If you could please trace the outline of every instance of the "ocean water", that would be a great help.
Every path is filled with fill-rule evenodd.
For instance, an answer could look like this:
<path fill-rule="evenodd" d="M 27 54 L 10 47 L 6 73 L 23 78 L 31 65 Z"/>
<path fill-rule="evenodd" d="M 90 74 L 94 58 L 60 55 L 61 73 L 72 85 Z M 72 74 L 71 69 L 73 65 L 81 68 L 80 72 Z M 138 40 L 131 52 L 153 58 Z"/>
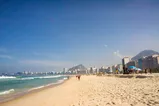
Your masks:
<path fill-rule="evenodd" d="M 13 96 L 11 95 L 16 95 L 17 93 L 17 95 L 22 93 L 31 91 L 45 87 L 56 84 L 61 83 L 68 78 L 66 77 L 68 76 L 59 75 L 55 75 L 57 76 L 41 76 L 27 77 L 17 76 L 19 77 L 9 76 L 0 76 L 0 101 L 3 98 Z"/>

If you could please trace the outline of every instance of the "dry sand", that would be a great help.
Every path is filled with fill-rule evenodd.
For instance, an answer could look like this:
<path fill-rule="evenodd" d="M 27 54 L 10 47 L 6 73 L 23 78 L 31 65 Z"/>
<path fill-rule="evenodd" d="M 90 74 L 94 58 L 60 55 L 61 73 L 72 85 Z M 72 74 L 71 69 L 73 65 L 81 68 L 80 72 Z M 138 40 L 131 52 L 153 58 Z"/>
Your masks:
<path fill-rule="evenodd" d="M 48 88 L 40 91 L 29 94 L 19 98 L 12 101 L 7 102 L 3 104 L 0 104 L 0 106 L 159 106 L 159 77 L 147 78 L 140 79 L 138 78 L 126 78 L 110 77 L 86 76 L 82 76 L 81 81 L 79 81 L 74 77 L 67 81 L 63 84 L 52 88 Z"/>

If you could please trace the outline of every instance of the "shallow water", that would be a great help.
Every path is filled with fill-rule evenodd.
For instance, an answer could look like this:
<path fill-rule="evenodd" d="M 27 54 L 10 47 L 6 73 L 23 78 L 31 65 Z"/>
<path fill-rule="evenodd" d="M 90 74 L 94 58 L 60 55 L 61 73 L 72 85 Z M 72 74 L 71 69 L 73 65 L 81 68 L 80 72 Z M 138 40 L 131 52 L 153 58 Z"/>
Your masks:
<path fill-rule="evenodd" d="M 7 96 L 14 95 L 18 93 L 23 92 L 31 91 L 33 90 L 42 88 L 51 84 L 58 83 L 62 82 L 67 79 L 67 76 L 57 75 L 55 76 L 42 76 L 26 77 L 17 77 L 19 78 L 15 77 L 11 76 L 12 77 L 6 76 L 0 76 L 0 98 L 6 97 Z"/>

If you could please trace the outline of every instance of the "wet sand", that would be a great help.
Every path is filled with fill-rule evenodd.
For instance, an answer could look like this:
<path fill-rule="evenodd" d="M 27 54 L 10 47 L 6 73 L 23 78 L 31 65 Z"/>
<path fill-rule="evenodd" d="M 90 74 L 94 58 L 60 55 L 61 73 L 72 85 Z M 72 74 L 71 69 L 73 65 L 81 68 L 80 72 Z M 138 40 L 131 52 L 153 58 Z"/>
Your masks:
<path fill-rule="evenodd" d="M 96 76 L 82 76 L 80 81 L 77 80 L 76 77 L 73 77 L 69 80 L 62 84 L 54 87 L 41 90 L 40 91 L 31 93 L 17 99 L 1 104 L 0 105 L 1 106 L 159 106 L 159 77 L 138 78 L 134 77 L 130 78 L 123 78 L 112 76 L 100 76 L 102 77 Z"/>

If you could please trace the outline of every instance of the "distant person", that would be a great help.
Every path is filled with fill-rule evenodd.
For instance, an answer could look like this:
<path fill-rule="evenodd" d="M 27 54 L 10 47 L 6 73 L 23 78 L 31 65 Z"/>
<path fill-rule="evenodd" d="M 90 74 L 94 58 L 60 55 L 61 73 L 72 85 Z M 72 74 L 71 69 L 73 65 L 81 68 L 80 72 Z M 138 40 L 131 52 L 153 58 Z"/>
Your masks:
<path fill-rule="evenodd" d="M 116 74 L 118 74 L 118 69 L 116 69 Z"/>
<path fill-rule="evenodd" d="M 123 69 L 123 74 L 126 74 L 126 69 L 124 64 Z"/>
<path fill-rule="evenodd" d="M 152 74 L 152 70 L 150 68 L 150 74 Z"/>
<path fill-rule="evenodd" d="M 78 78 L 79 81 L 81 76 L 82 75 L 77 75 L 76 78 Z"/>
<path fill-rule="evenodd" d="M 147 69 L 145 69 L 145 74 L 147 74 Z"/>

